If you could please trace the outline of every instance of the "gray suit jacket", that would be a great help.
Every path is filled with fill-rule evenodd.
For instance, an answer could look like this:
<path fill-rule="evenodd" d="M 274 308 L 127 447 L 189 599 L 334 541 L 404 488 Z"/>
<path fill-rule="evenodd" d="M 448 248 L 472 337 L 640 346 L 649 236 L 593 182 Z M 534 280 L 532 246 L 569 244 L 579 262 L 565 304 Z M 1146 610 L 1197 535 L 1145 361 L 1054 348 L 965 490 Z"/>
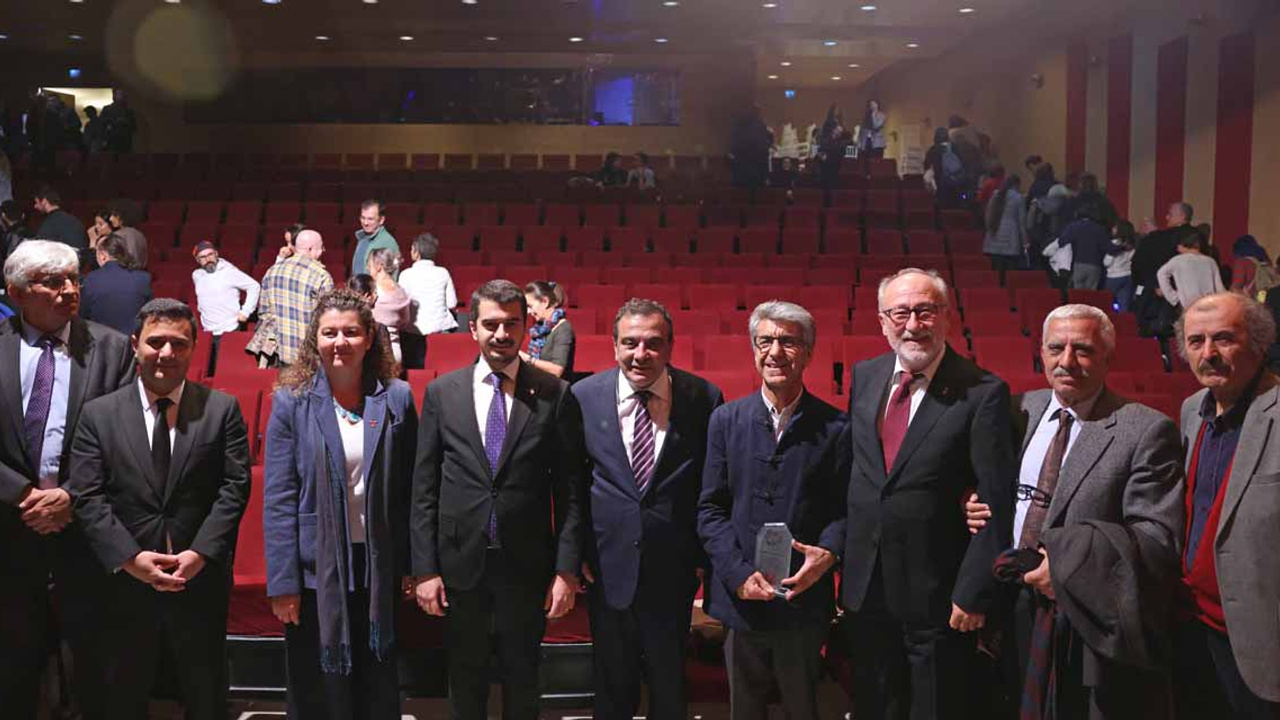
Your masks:
<path fill-rule="evenodd" d="M 1280 384 L 1264 379 L 1268 387 L 1259 391 L 1247 412 L 1229 478 L 1214 544 L 1216 572 L 1233 653 L 1245 682 L 1255 694 L 1269 701 L 1280 701 L 1280 567 L 1273 558 L 1280 545 L 1280 420 Z M 1202 422 L 1199 409 L 1207 390 L 1202 390 L 1185 401 L 1181 412 L 1183 440 L 1188 463 L 1191 447 L 1199 433 Z"/>
<path fill-rule="evenodd" d="M 1177 584 L 1184 523 L 1184 479 L 1175 425 L 1161 413 L 1103 389 L 1064 462 L 1048 512 L 1041 540 L 1049 552 L 1054 588 L 1059 607 L 1088 646 L 1083 669 L 1086 685 L 1106 680 L 1103 675 L 1115 664 L 1152 669 L 1166 665 L 1170 655 L 1170 599 Z M 1052 397 L 1052 390 L 1039 390 L 1022 396 L 1017 417 L 1024 452 Z"/>

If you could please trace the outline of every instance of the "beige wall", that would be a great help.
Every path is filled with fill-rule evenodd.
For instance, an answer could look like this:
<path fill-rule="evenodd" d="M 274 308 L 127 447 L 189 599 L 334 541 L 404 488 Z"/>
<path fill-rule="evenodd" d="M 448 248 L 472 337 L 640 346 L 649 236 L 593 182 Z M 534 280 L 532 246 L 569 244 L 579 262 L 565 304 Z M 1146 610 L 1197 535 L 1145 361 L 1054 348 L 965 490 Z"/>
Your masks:
<path fill-rule="evenodd" d="M 1280 47 L 1280 17 L 1275 17 L 1258 27 L 1256 39 L 1257 56 L 1250 211 L 1249 231 L 1266 246 L 1274 258 L 1280 252 L 1280 204 L 1277 200 L 1277 190 L 1280 186 L 1280 63 L 1275 60 L 1276 47 Z"/>

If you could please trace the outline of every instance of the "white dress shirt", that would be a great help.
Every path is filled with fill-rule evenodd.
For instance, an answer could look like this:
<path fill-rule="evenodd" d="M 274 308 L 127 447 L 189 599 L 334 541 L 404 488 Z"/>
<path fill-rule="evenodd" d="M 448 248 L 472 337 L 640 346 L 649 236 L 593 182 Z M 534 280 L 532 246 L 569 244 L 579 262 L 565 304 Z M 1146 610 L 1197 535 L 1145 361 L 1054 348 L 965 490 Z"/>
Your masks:
<path fill-rule="evenodd" d="M 765 388 L 761 386 L 761 397 L 768 412 L 773 431 L 775 442 L 779 441 L 794 414 L 800 400 L 803 396 L 803 391 L 790 403 L 785 407 L 778 409 L 771 402 L 765 392 Z"/>
<path fill-rule="evenodd" d="M 946 352 L 945 347 L 933 361 L 919 373 L 923 376 L 913 380 L 909 386 L 911 392 L 910 401 L 910 410 L 908 418 L 908 426 L 913 419 L 934 376 Z M 903 365 L 900 358 L 895 358 L 894 372 L 890 376 L 890 390 L 886 399 L 881 417 L 881 423 L 888 412 L 889 406 L 893 399 L 894 392 L 893 388 L 896 386 L 899 372 L 908 372 Z"/>
<path fill-rule="evenodd" d="M 152 393 L 145 386 L 140 378 L 136 381 L 140 395 L 140 401 L 143 408 L 149 450 L 152 445 L 155 425 L 157 420 L 156 403 L 161 397 Z M 172 451 L 173 443 L 176 436 L 177 416 L 180 400 L 185 387 L 185 379 L 177 388 L 164 397 L 169 398 L 172 402 L 166 413 L 169 429 L 170 450 Z"/>
<path fill-rule="evenodd" d="M 654 454 L 655 464 L 659 457 L 668 431 L 672 399 L 670 374 L 665 369 L 651 386 L 646 388 L 651 394 L 646 406 L 652 426 L 654 442 Z M 632 449 L 634 437 L 635 417 L 639 404 L 635 397 L 635 391 L 621 370 L 618 374 L 617 399 L 617 409 L 623 444 L 628 460 L 632 459 Z"/>
<path fill-rule="evenodd" d="M 347 524 L 350 543 L 364 543 L 366 538 L 365 521 L 366 493 L 366 479 L 363 471 L 364 449 L 364 422 L 351 423 L 334 407 L 343 447 L 347 494 Z"/>
<path fill-rule="evenodd" d="M 243 314 L 246 318 L 256 310 L 260 292 L 260 284 L 252 278 L 224 259 L 219 259 L 212 274 L 199 267 L 191 273 L 203 330 L 216 335 L 237 330 L 239 324 L 238 315 Z M 242 304 L 239 297 L 242 290 L 246 295 Z"/>
<path fill-rule="evenodd" d="M 494 390 L 487 378 L 493 371 L 487 362 L 482 358 L 474 365 L 473 380 L 473 394 L 477 422 L 482 443 L 486 442 L 488 413 L 494 396 Z M 519 364 L 518 358 L 499 371 L 504 377 L 502 384 L 507 422 L 509 426 Z"/>
<path fill-rule="evenodd" d="M 71 366 L 68 346 L 70 331 L 70 322 L 52 335 L 59 338 L 60 344 L 53 349 L 54 365 L 54 379 L 49 410 L 46 421 L 41 455 L 37 471 L 39 489 L 49 489 L 57 486 L 63 446 L 65 440 Z M 39 359 L 43 351 L 37 344 L 44 334 L 29 324 L 23 323 L 23 341 L 19 345 L 19 352 L 22 410 L 24 417 L 32 395 Z"/>
<path fill-rule="evenodd" d="M 458 301 L 456 291 L 449 271 L 430 260 L 420 260 L 400 273 L 398 283 L 414 303 L 413 321 L 419 332 L 424 335 L 452 330 L 459 326 L 452 312 Z"/>
<path fill-rule="evenodd" d="M 1054 414 L 1063 407 L 1056 395 L 1051 393 L 1051 400 L 1023 454 L 1018 480 L 1019 485 L 1038 487 L 1039 475 L 1050 446 L 1059 426 Z M 1093 397 L 1066 410 L 1073 419 L 1067 446 L 1063 456 L 1064 464 L 1082 429 L 1081 419 L 1089 416 L 1100 392 Z M 1013 539 L 1015 544 L 1019 542 L 1024 522 L 1031 504 L 1031 499 L 1016 499 Z"/>

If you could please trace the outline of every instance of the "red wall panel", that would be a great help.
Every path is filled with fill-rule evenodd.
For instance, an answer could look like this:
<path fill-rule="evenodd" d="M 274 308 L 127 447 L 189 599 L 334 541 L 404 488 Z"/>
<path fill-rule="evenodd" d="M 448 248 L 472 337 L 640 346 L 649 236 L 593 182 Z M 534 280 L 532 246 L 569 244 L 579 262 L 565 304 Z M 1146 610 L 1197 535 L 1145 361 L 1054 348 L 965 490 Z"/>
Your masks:
<path fill-rule="evenodd" d="M 1109 40 L 1108 47 L 1107 87 L 1107 153 L 1105 175 L 1106 193 L 1121 218 L 1128 216 L 1130 178 L 1132 121 L 1131 116 L 1133 48 L 1132 35 L 1125 35 Z"/>
<path fill-rule="evenodd" d="M 1067 52 L 1066 110 L 1065 171 L 1059 174 L 1083 171 L 1086 160 L 1088 81 L 1088 51 L 1085 43 L 1078 42 L 1069 44 Z"/>
<path fill-rule="evenodd" d="M 1230 248 L 1235 238 L 1247 232 L 1249 217 L 1255 66 L 1255 40 L 1252 31 L 1222 38 L 1219 48 L 1219 83 L 1216 134 L 1216 156 L 1214 172 L 1214 215 L 1212 219 L 1214 241 L 1225 258 L 1230 256 Z"/>
<path fill-rule="evenodd" d="M 1156 169 L 1152 218 L 1163 218 L 1168 206 L 1183 199 L 1185 161 L 1188 42 L 1186 36 L 1160 46 L 1158 53 L 1157 90 Z"/>

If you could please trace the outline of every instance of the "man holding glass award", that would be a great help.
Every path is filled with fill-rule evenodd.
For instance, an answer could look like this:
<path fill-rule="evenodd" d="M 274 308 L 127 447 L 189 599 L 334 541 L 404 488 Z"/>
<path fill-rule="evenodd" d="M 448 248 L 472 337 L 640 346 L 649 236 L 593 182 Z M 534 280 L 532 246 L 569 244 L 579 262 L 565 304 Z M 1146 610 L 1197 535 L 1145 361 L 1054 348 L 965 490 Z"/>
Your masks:
<path fill-rule="evenodd" d="M 761 396 L 751 395 L 719 407 L 711 416 L 697 528 L 713 566 L 706 589 L 706 610 L 728 627 L 725 648 L 730 687 L 732 720 L 764 720 L 771 688 L 776 681 L 788 720 L 817 720 L 816 688 L 821 672 L 821 651 L 834 610 L 833 570 L 844 538 L 845 496 L 850 471 L 847 420 L 844 414 L 804 390 L 803 374 L 812 357 L 816 332 L 812 316 L 803 308 L 790 302 L 770 301 L 755 307 L 748 324 L 757 368 L 763 380 Z"/>

